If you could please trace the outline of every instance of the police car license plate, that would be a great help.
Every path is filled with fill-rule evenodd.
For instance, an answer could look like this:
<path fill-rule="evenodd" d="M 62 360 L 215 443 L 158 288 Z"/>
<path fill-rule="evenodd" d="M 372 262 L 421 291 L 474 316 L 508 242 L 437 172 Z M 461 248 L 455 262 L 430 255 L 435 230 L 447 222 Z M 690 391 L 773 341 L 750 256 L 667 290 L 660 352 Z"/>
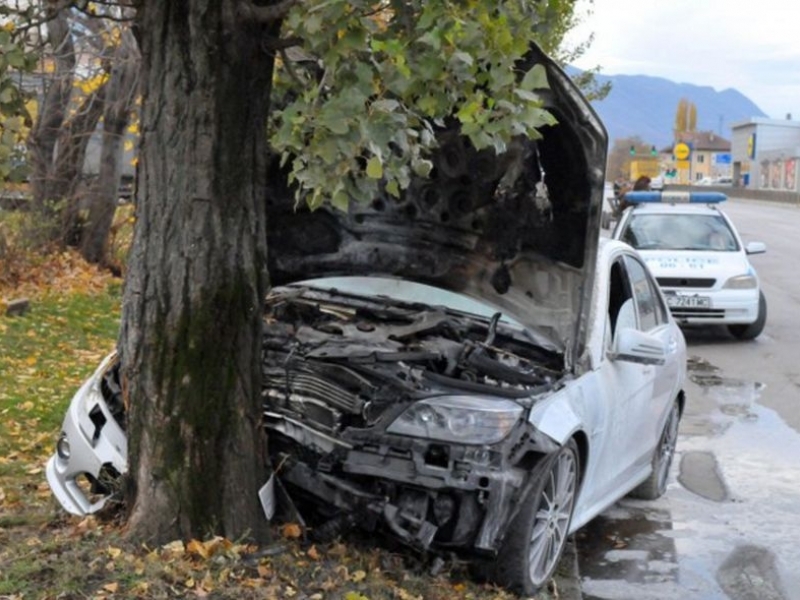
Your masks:
<path fill-rule="evenodd" d="M 667 295 L 666 297 L 667 303 L 670 308 L 710 308 L 710 298 L 702 296 Z"/>

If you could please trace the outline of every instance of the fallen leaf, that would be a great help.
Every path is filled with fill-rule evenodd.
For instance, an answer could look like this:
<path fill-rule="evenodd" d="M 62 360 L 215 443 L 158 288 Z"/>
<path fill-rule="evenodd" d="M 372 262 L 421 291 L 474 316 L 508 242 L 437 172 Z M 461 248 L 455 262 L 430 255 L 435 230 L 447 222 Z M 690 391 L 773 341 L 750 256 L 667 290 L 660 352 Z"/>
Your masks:
<path fill-rule="evenodd" d="M 260 564 L 257 568 L 257 571 L 260 577 L 264 578 L 268 578 L 273 574 L 272 570 L 269 566 Z"/>
<path fill-rule="evenodd" d="M 320 559 L 320 555 L 315 545 L 312 545 L 310 549 L 307 552 L 307 556 L 313 560 L 315 560 L 315 561 Z"/>
<path fill-rule="evenodd" d="M 181 540 L 177 540 L 167 544 L 162 547 L 163 550 L 168 553 L 174 555 L 183 555 L 185 552 L 185 548 L 184 544 Z"/>
<path fill-rule="evenodd" d="M 196 539 L 191 539 L 186 546 L 186 550 L 188 553 L 197 555 L 205 559 L 208 559 L 210 555 L 208 546 L 204 543 Z"/>
<path fill-rule="evenodd" d="M 353 572 L 350 579 L 354 582 L 358 583 L 362 581 L 366 578 L 366 572 L 362 570 L 358 570 L 354 572 Z"/>
<path fill-rule="evenodd" d="M 119 590 L 119 585 L 116 581 L 111 583 L 106 584 L 101 588 L 104 590 L 110 593 L 115 593 Z"/>
<path fill-rule="evenodd" d="M 295 523 L 287 523 L 282 528 L 282 534 L 284 538 L 291 539 L 296 539 L 302 537 L 302 531 L 299 525 Z"/>

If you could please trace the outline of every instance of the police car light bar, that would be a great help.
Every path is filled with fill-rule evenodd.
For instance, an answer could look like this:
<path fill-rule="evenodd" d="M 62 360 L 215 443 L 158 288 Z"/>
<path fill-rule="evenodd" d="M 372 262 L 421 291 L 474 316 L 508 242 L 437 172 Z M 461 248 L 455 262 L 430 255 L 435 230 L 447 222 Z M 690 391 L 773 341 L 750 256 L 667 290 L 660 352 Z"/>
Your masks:
<path fill-rule="evenodd" d="M 647 203 L 704 203 L 706 204 L 724 202 L 727 198 L 726 194 L 720 192 L 653 191 L 633 191 L 625 193 L 624 197 L 625 201 L 632 204 Z"/>

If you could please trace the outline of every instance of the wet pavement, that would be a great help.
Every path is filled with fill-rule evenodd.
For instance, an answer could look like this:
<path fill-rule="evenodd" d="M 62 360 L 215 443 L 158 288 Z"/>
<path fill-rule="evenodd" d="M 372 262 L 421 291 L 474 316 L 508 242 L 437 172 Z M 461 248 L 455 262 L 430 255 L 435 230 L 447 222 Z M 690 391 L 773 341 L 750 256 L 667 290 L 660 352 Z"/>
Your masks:
<path fill-rule="evenodd" d="M 776 412 L 758 403 L 766 388 L 761 382 L 740 380 L 695 356 L 689 362 L 688 405 L 680 427 L 678 447 L 666 496 L 653 502 L 624 499 L 583 528 L 576 537 L 582 595 L 585 600 L 616 599 L 800 600 L 800 450 L 800 435 L 780 418 Z"/>

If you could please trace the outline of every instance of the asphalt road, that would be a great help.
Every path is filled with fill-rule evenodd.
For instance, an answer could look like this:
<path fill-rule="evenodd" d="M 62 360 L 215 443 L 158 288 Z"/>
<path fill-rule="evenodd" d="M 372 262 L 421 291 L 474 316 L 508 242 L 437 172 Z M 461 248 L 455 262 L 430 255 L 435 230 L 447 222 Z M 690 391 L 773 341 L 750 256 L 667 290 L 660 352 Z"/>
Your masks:
<path fill-rule="evenodd" d="M 584 528 L 576 537 L 581 588 L 584 599 L 800 600 L 800 390 L 800 277 L 796 276 L 800 262 L 800 207 L 736 199 L 723 205 L 746 241 L 764 241 L 768 253 L 752 257 L 768 302 L 768 318 L 764 333 L 751 343 L 734 340 L 724 328 L 687 329 L 690 381 L 687 387 L 687 409 L 681 424 L 679 444 L 666 496 L 652 503 L 624 499 Z"/>

